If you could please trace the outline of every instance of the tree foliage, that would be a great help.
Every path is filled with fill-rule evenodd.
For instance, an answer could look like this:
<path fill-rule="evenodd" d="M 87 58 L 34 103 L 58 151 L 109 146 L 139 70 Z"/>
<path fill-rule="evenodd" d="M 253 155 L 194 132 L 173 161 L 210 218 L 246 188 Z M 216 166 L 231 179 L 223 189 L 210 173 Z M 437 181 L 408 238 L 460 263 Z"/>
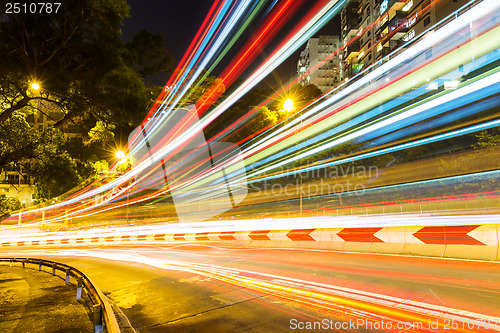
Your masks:
<path fill-rule="evenodd" d="M 306 101 L 311 101 L 317 98 L 322 95 L 322 91 L 315 85 L 313 84 L 309 84 L 307 85 L 302 87 L 298 89 L 298 93 L 297 94 L 301 100 Z"/>
<path fill-rule="evenodd" d="M 6 215 L 8 216 L 8 214 L 14 211 L 21 209 L 21 203 L 19 199 L 14 197 L 8 197 L 4 194 L 0 194 L 0 219 Z"/>
<path fill-rule="evenodd" d="M 146 112 L 151 98 L 149 90 L 145 86 L 141 76 L 153 74 L 156 70 L 167 70 L 169 61 L 157 35 L 142 32 L 126 45 L 121 40 L 121 23 L 128 14 L 129 8 L 125 0 L 82 0 L 78 1 L 66 0 L 62 4 L 57 14 L 0 14 L 0 44 L 2 48 L 0 59 L 0 131 L 7 132 L 13 122 L 20 122 L 9 118 L 21 117 L 16 111 L 27 113 L 36 111 L 38 101 L 47 101 L 59 108 L 63 115 L 53 127 L 60 128 L 66 124 L 99 120 L 107 123 L 124 124 L 132 126 L 140 121 Z M 24 136 L 20 133 L 13 133 L 9 135 L 16 144 L 0 146 L 0 169 L 9 163 L 23 157 L 31 157 L 39 142 L 27 130 Z M 153 57 L 161 52 L 165 53 L 157 63 L 151 63 Z M 151 45 L 153 50 L 140 49 L 141 44 L 145 46 Z M 31 87 L 32 83 L 37 83 L 41 88 L 36 90 Z M 137 71 L 131 67 L 137 65 Z"/>
<path fill-rule="evenodd" d="M 141 30 L 133 37 L 131 41 L 125 44 L 126 50 L 124 54 L 124 58 L 128 65 L 132 67 L 144 78 L 163 72 L 169 72 L 174 68 L 172 67 L 173 59 L 171 55 L 167 50 L 163 48 L 163 44 L 164 40 L 163 35 L 149 32 L 145 30 Z"/>
<path fill-rule="evenodd" d="M 88 132 L 89 139 L 86 142 L 87 146 L 93 143 L 109 143 L 113 141 L 115 136 L 113 131 L 115 128 L 115 124 L 108 124 L 102 121 L 97 121 L 96 125 Z"/>
<path fill-rule="evenodd" d="M 156 87 L 145 87 L 143 79 L 158 72 L 169 71 L 173 60 L 170 55 L 163 47 L 163 38 L 159 35 L 141 31 L 128 44 L 121 41 L 121 26 L 124 18 L 128 16 L 129 10 L 126 0 L 62 0 L 58 13 L 20 14 L 0 13 L 0 94 L 0 173 L 8 164 L 21 162 L 25 158 L 34 159 L 32 171 L 36 174 L 37 194 L 40 199 L 58 195 L 72 186 L 84 175 L 92 172 L 91 167 L 85 167 L 86 161 L 77 161 L 67 153 L 63 140 L 54 139 L 61 136 L 54 131 L 70 124 L 79 126 L 84 134 L 90 130 L 88 143 L 95 148 L 96 144 L 113 140 L 115 129 L 132 128 L 140 122 L 146 114 Z M 27 116 L 45 112 L 40 103 L 48 105 L 61 114 L 52 128 L 42 130 L 29 126 Z M 34 82 L 40 86 L 39 90 L 33 87 Z"/>
<path fill-rule="evenodd" d="M 484 130 L 483 130 L 476 135 L 477 141 L 474 145 L 473 143 L 473 148 L 477 149 L 486 147 L 499 146 L 500 146 L 500 134 L 495 133 L 495 130 L 488 131 Z"/>
<path fill-rule="evenodd" d="M 266 106 L 262 106 L 260 109 L 261 115 L 261 119 L 259 123 L 262 127 L 265 127 L 276 124 L 280 118 L 280 114 L 275 110 L 271 109 Z"/>
<path fill-rule="evenodd" d="M 35 190 L 35 198 L 38 200 L 45 200 L 60 195 L 78 185 L 79 181 L 81 180 L 77 170 L 77 161 L 69 155 L 68 152 L 62 149 L 65 138 L 60 131 L 53 129 L 44 132 L 45 140 L 47 144 L 41 145 L 36 148 L 36 152 L 37 158 L 34 162 L 32 168 L 32 172 L 36 179 Z"/>

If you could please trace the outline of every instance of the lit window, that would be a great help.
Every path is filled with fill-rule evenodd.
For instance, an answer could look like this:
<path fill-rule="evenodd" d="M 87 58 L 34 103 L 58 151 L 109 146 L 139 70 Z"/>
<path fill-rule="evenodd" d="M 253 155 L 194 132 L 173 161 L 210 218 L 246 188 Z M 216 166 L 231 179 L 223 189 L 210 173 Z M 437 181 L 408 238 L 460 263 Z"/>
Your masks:
<path fill-rule="evenodd" d="M 410 10 L 413 5 L 413 0 L 409 0 L 411 1 L 408 1 L 406 5 L 402 8 L 402 11 L 406 11 L 405 12 Z"/>
<path fill-rule="evenodd" d="M 456 80 L 452 80 L 448 81 L 444 81 L 444 89 L 447 90 L 453 90 L 457 89 L 458 85 L 459 85 L 460 81 Z"/>
<path fill-rule="evenodd" d="M 383 1 L 380 6 L 380 13 L 381 15 L 387 10 L 388 6 L 388 0 L 383 0 Z"/>
<path fill-rule="evenodd" d="M 412 31 L 409 31 L 407 35 L 406 34 L 403 38 L 402 37 L 403 41 L 407 42 L 412 39 L 415 35 L 415 30 L 410 30 Z"/>
<path fill-rule="evenodd" d="M 417 17 L 417 12 L 414 16 L 409 19 L 408 20 L 406 23 L 406 27 L 408 28 L 412 26 L 416 21 Z"/>
<path fill-rule="evenodd" d="M 428 90 L 438 90 L 438 83 L 436 82 L 432 82 L 428 84 L 426 88 Z"/>

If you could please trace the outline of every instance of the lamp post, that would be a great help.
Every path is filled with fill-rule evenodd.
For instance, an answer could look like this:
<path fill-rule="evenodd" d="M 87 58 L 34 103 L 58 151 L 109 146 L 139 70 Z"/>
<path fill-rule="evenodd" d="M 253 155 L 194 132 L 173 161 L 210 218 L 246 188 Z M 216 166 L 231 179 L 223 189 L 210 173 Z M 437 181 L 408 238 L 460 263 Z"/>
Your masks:
<path fill-rule="evenodd" d="M 126 153 L 121 150 L 117 150 L 115 153 L 115 156 L 118 160 L 117 164 L 119 164 L 127 161 L 127 157 Z M 129 217 L 129 191 L 127 191 L 126 202 L 126 220 L 128 223 Z"/>
<path fill-rule="evenodd" d="M 288 113 L 293 111 L 295 108 L 293 100 L 289 98 L 290 99 L 286 99 L 283 105 L 283 110 Z M 302 178 L 300 174 L 299 175 L 299 216 L 301 219 L 302 215 Z M 302 121 L 301 119 L 299 131 L 302 126 Z"/>

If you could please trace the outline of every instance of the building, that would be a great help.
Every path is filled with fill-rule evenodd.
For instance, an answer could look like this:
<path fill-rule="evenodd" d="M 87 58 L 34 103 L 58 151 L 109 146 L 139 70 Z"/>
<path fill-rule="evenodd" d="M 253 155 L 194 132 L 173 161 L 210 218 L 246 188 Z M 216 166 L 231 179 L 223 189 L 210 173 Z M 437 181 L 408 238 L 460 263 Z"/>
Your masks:
<path fill-rule="evenodd" d="M 341 80 L 340 78 L 339 65 L 340 58 L 334 52 L 338 50 L 341 46 L 340 40 L 338 36 L 320 36 L 317 38 L 311 38 L 309 39 L 305 48 L 301 53 L 297 65 L 297 72 L 300 77 L 301 75 L 300 84 L 303 85 L 314 84 L 323 92 L 330 90 L 339 84 Z M 318 64 L 324 61 L 326 63 L 319 65 Z"/>
<path fill-rule="evenodd" d="M 30 162 L 22 163 L 17 169 L 11 166 L 5 167 L 0 176 L 0 193 L 8 197 L 17 197 L 24 206 L 28 206 L 32 203 L 34 188 L 34 179 L 30 177 L 29 170 L 31 166 Z"/>
<path fill-rule="evenodd" d="M 386 55 L 401 47 L 414 38 L 427 30 L 466 3 L 466 0 L 358 0 L 352 0 L 345 5 L 341 13 L 341 37 L 344 48 L 341 57 L 341 79 L 348 79 L 378 61 Z"/>
<path fill-rule="evenodd" d="M 64 115 L 58 106 L 50 102 L 45 101 L 41 100 L 36 100 L 36 107 L 40 112 L 28 114 L 26 119 L 32 128 L 42 131 L 54 125 L 58 121 L 63 118 Z M 70 142 L 83 142 L 82 128 L 74 124 L 70 123 L 71 124 L 64 125 L 61 129 Z"/>
<path fill-rule="evenodd" d="M 17 197 L 21 202 L 26 207 L 32 204 L 34 191 L 35 180 L 30 175 L 30 169 L 32 164 L 29 160 L 15 167 L 9 166 L 5 168 L 0 175 L 0 194 L 4 194 L 8 197 Z M 36 100 L 38 112 L 28 114 L 26 120 L 32 128 L 42 131 L 53 125 L 64 116 L 59 107 L 49 102 L 41 100 Z M 61 129 L 70 142 L 83 142 L 82 129 L 74 124 L 68 124 Z"/>

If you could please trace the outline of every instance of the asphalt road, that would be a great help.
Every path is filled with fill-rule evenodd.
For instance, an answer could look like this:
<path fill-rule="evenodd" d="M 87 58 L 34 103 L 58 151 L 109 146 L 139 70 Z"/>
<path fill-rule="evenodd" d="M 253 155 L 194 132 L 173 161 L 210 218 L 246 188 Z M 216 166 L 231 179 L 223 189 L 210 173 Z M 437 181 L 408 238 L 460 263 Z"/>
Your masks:
<path fill-rule="evenodd" d="M 47 272 L 40 272 L 36 269 L 22 269 L 18 263 L 11 267 L 7 264 L 0 264 L 0 333 L 37 332 L 53 333 L 60 332 L 93 332 L 92 320 L 88 310 L 83 304 L 76 301 L 76 286 L 66 286 L 63 278 L 53 276 Z M 28 264 L 27 266 L 36 267 Z"/>
<path fill-rule="evenodd" d="M 98 249 L 46 250 L 42 253 L 31 251 L 25 255 L 50 257 L 77 267 L 87 273 L 93 280 L 122 310 L 137 331 L 146 332 L 291 332 L 320 321 L 323 331 L 355 332 L 382 331 L 409 332 L 472 332 L 500 331 L 498 320 L 500 313 L 500 263 L 443 259 L 325 251 L 273 249 L 251 249 L 177 245 L 178 246 L 107 247 Z"/>

